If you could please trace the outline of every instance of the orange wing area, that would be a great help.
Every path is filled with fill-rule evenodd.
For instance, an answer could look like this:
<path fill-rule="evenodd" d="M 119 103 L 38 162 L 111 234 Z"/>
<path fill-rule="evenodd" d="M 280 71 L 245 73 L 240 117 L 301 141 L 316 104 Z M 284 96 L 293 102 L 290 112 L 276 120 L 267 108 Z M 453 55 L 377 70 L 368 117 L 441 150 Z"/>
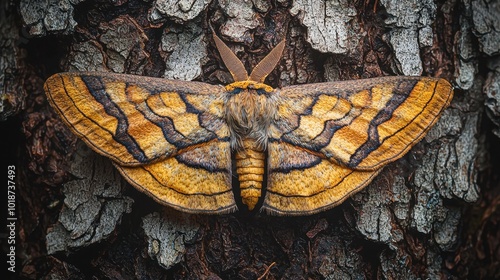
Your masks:
<path fill-rule="evenodd" d="M 268 178 L 266 195 L 261 209 L 269 214 L 278 215 L 307 215 L 323 211 L 342 203 L 348 197 L 362 189 L 379 173 L 381 169 L 373 171 L 357 171 L 332 163 L 328 160 L 303 149 L 283 142 L 271 142 L 268 146 Z"/>
<path fill-rule="evenodd" d="M 228 142 L 213 141 L 205 145 L 194 148 L 184 152 L 177 156 L 168 158 L 151 164 L 135 167 L 116 166 L 123 176 L 138 189 L 150 195 L 160 203 L 185 212 L 195 213 L 216 214 L 229 213 L 237 210 L 231 186 L 231 156 Z"/>
<path fill-rule="evenodd" d="M 272 128 L 272 139 L 285 142 L 321 155 L 340 165 L 357 170 L 375 170 L 403 156 L 410 148 L 424 137 L 426 133 L 438 119 L 441 113 L 449 104 L 453 95 L 452 87 L 448 82 L 442 79 L 419 77 L 384 77 L 371 79 L 291 86 L 280 90 L 280 104 L 278 108 L 278 118 Z"/>
<path fill-rule="evenodd" d="M 132 185 L 155 198 L 158 202 L 186 212 L 201 213 L 225 213 L 234 211 L 236 207 L 231 186 L 231 161 L 228 129 L 223 117 L 225 93 L 224 87 L 195 82 L 176 81 L 154 78 L 129 75 L 105 73 L 57 73 L 45 82 L 45 90 L 49 101 L 73 132 L 97 152 L 112 159 L 120 172 Z"/>
<path fill-rule="evenodd" d="M 163 79 L 122 74 L 77 72 L 55 74 L 46 81 L 45 90 L 49 101 L 76 135 L 97 152 L 110 158 L 120 165 L 134 166 L 153 162 L 174 155 L 183 149 L 217 139 L 228 141 L 229 133 L 223 117 L 225 91 L 223 87 L 196 82 L 175 81 Z"/>

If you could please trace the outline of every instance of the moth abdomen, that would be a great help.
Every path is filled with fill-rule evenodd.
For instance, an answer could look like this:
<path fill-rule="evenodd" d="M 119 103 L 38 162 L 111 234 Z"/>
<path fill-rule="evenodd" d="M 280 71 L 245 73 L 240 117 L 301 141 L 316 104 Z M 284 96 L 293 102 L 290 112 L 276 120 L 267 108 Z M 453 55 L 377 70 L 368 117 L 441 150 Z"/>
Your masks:
<path fill-rule="evenodd" d="M 259 147 L 255 140 L 247 138 L 243 140 L 243 144 L 244 150 L 240 151 L 236 151 L 236 172 L 238 175 L 238 179 L 240 186 L 241 196 L 243 204 L 248 206 L 249 210 L 253 210 L 260 198 L 262 193 L 262 186 L 264 178 L 265 168 L 265 155 L 263 150 L 259 148 Z"/>

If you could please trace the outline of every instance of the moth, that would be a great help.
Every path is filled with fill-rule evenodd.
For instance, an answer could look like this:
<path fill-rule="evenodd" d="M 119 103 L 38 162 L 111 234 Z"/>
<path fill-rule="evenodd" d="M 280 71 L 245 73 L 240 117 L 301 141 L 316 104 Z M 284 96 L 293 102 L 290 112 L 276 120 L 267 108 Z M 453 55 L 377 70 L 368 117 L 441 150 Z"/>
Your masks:
<path fill-rule="evenodd" d="M 44 87 L 48 100 L 71 130 L 96 152 L 109 158 L 127 181 L 159 202 L 182 211 L 194 213 L 226 213 L 236 211 L 239 206 L 276 215 L 308 215 L 334 207 L 369 184 L 385 165 L 400 158 L 414 145 L 422 139 L 451 101 L 453 94 L 452 86 L 445 79 L 403 76 L 298 85 L 275 89 L 264 83 L 265 78 L 276 67 L 285 46 L 285 40 L 278 44 L 248 75 L 242 63 L 224 42 L 214 34 L 214 40 L 224 63 L 234 78 L 234 82 L 225 86 L 122 74 L 87 72 L 61 73 L 50 76 Z"/>

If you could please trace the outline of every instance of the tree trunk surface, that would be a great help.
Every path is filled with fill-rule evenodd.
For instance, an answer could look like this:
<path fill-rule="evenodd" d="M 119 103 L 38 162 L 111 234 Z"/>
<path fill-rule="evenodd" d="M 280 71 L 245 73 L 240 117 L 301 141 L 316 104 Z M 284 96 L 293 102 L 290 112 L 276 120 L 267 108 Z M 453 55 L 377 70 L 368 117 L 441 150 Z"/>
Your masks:
<path fill-rule="evenodd" d="M 498 1 L 376 0 L 372 1 L 238 0 L 155 0 L 96 0 L 1 1 L 0 14 L 0 124 L 3 141 L 4 175 L 15 166 L 15 188 L 9 187 L 7 221 L 6 237 L 1 243 L 8 261 L 14 259 L 15 272 L 7 273 L 27 279 L 416 279 L 500 279 L 500 147 L 500 5 Z M 278 217 L 263 214 L 194 215 L 179 212 L 159 204 L 124 181 L 109 159 L 99 156 L 74 136 L 48 104 L 43 89 L 43 82 L 54 73 L 68 71 L 107 71 L 183 80 L 196 80 L 214 84 L 229 84 L 232 80 L 221 60 L 211 36 L 211 27 L 235 52 L 249 70 L 283 39 L 287 40 L 282 59 L 266 81 L 271 87 L 395 75 L 419 75 L 445 78 L 455 86 L 454 100 L 425 138 L 400 160 L 388 165 L 370 185 L 333 209 L 312 216 Z"/>

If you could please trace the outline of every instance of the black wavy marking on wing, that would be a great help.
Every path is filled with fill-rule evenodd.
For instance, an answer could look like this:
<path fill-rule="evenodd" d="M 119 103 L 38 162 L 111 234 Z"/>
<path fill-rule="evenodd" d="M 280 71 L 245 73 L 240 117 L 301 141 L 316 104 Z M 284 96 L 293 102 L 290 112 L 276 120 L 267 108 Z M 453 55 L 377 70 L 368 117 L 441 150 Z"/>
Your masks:
<path fill-rule="evenodd" d="M 342 177 L 340 181 L 333 185 L 326 186 L 322 189 L 314 193 L 308 194 L 309 195 L 289 194 L 284 194 L 278 191 L 267 190 L 272 194 L 284 197 L 291 198 L 309 198 L 314 197 L 334 188 L 342 184 L 349 176 L 350 176 L 357 171 L 351 170 L 348 174 L 343 177 Z M 320 179 L 319 177 L 318 180 Z"/>
<path fill-rule="evenodd" d="M 221 166 L 219 161 L 218 161 L 216 156 L 213 156 L 211 152 L 209 153 L 205 153 L 202 151 L 197 151 L 197 148 L 187 150 L 174 157 L 177 161 L 187 166 L 198 169 L 203 169 L 213 173 L 230 173 L 230 166 Z M 228 142 L 230 138 L 226 138 L 224 142 Z M 204 145 L 211 145 L 208 143 Z M 229 150 L 229 145 L 227 147 Z"/>
<path fill-rule="evenodd" d="M 205 141 L 209 141 L 213 139 L 217 138 L 216 131 L 226 124 L 225 120 L 209 113 L 205 111 L 201 111 L 196 108 L 187 100 L 186 95 L 194 93 L 179 91 L 179 95 L 180 97 L 186 105 L 186 110 L 188 113 L 192 113 L 197 115 L 199 125 L 210 132 L 210 137 Z M 223 140 L 222 138 L 218 140 Z"/>
<path fill-rule="evenodd" d="M 390 100 L 386 103 L 386 107 L 377 114 L 370 122 L 368 129 L 368 138 L 353 154 L 347 164 L 348 167 L 352 168 L 356 167 L 359 163 L 382 144 L 385 139 L 381 142 L 379 141 L 378 126 L 392 118 L 394 111 L 406 101 L 415 86 L 418 82 L 418 80 L 403 80 L 398 83 L 394 89 Z"/>
<path fill-rule="evenodd" d="M 216 134 L 203 128 L 197 134 L 188 136 L 184 135 L 175 129 L 175 123 L 172 118 L 165 116 L 161 116 L 157 114 L 148 106 L 146 101 L 144 101 L 135 105 L 136 109 L 143 114 L 146 119 L 160 128 L 166 141 L 173 145 L 178 149 L 185 148 L 197 144 L 206 142 L 217 138 Z M 186 106 L 186 112 L 196 114 L 198 117 L 198 121 L 200 121 L 200 116 L 202 112 L 198 110 L 188 102 L 183 93 L 179 92 L 176 92 L 180 97 Z M 161 91 L 156 90 L 155 94 L 159 94 Z M 163 103 L 166 108 L 167 104 Z M 127 88 L 130 86 L 127 83 Z M 183 121 L 182 119 L 177 121 Z"/>
<path fill-rule="evenodd" d="M 295 155 L 286 154 L 289 156 L 284 156 L 280 162 L 280 166 L 271 167 L 270 172 L 275 173 L 273 172 L 284 173 L 288 173 L 294 170 L 304 170 L 315 166 L 321 163 L 322 159 L 318 156 L 312 154 L 302 149 L 296 148 L 291 152 Z M 268 149 L 267 154 L 268 158 L 272 156 L 270 151 Z M 279 143 L 280 142 L 270 138 L 270 142 L 275 142 Z M 300 161 L 297 161 L 298 158 L 300 158 Z"/>
<path fill-rule="evenodd" d="M 287 133 L 282 135 L 281 139 L 286 142 L 292 144 L 308 149 L 312 151 L 319 152 L 323 148 L 329 145 L 336 132 L 341 129 L 345 127 L 350 125 L 363 111 L 351 109 L 348 114 L 344 115 L 341 119 L 328 120 L 324 122 L 322 132 L 313 139 L 306 141 L 302 141 L 294 136 L 295 131 L 300 125 L 300 121 L 303 116 L 311 115 L 313 111 L 312 109 L 321 95 L 333 95 L 332 93 L 324 92 L 318 92 L 315 97 L 313 102 L 306 112 L 298 115 L 298 123 L 293 130 Z M 345 99 L 348 99 L 348 92 L 338 92 L 334 94 Z"/>
<path fill-rule="evenodd" d="M 112 136 L 113 140 L 123 145 L 132 156 L 141 163 L 145 163 L 149 162 L 148 158 L 133 137 L 128 132 L 129 125 L 127 116 L 123 112 L 111 99 L 105 89 L 105 86 L 100 77 L 95 76 L 81 75 L 80 77 L 85 84 L 88 90 L 95 100 L 101 104 L 107 114 L 116 118 L 118 122 L 116 130 Z"/>
<path fill-rule="evenodd" d="M 321 94 L 316 94 L 318 95 L 313 96 L 313 99 L 311 103 L 305 110 L 305 111 L 299 114 L 293 115 L 293 119 L 288 119 L 280 118 L 273 124 L 281 131 L 285 133 L 281 136 L 281 140 L 285 140 L 287 136 L 288 135 L 294 132 L 300 125 L 300 118 L 303 116 L 311 115 L 312 113 L 312 108 L 317 102 Z"/>

